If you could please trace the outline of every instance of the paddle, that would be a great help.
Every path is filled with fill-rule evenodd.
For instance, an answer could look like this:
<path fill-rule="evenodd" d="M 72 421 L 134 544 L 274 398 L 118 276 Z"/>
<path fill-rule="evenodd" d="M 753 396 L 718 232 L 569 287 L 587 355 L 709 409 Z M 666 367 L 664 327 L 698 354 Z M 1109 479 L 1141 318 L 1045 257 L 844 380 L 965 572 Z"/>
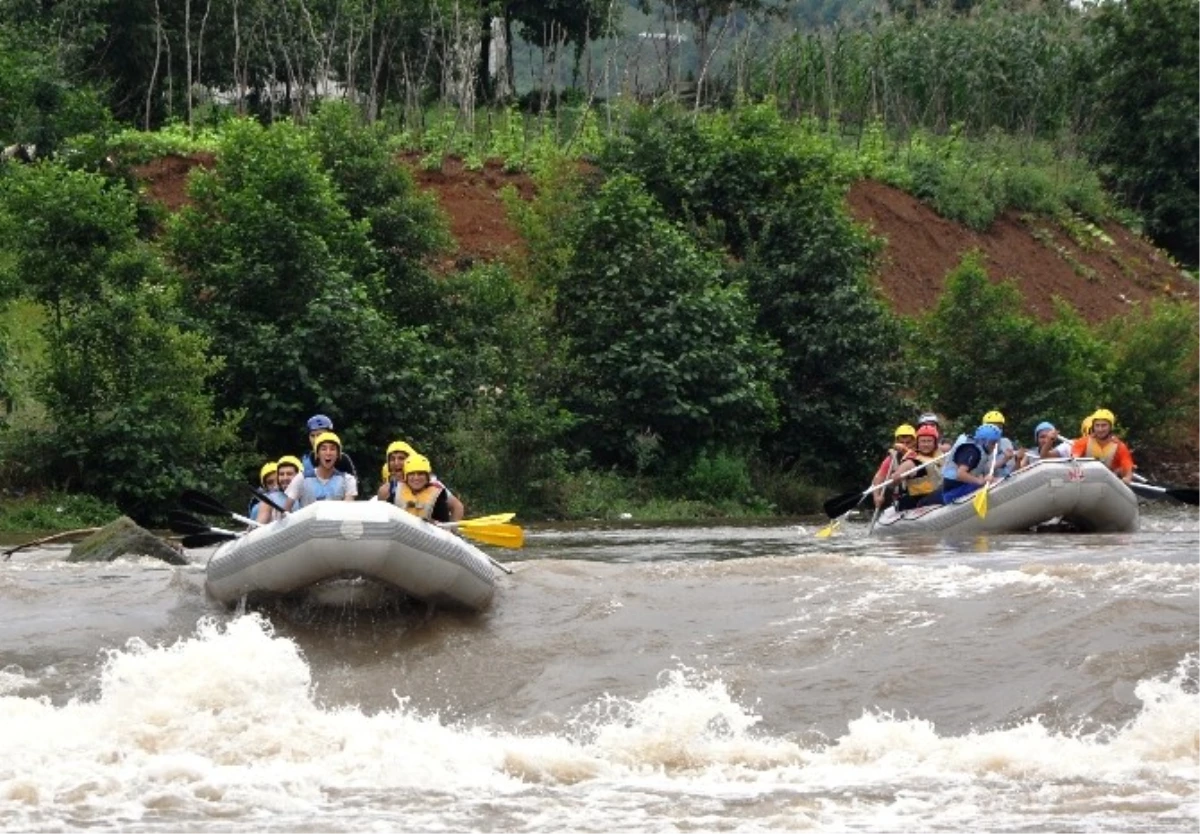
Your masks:
<path fill-rule="evenodd" d="M 1194 488 L 1174 487 L 1166 487 L 1145 483 L 1132 483 L 1127 485 L 1137 494 L 1152 500 L 1167 497 L 1195 506 L 1200 504 L 1200 490 Z"/>
<path fill-rule="evenodd" d="M 235 512 L 224 506 L 220 501 L 205 493 L 192 489 L 187 489 L 180 495 L 180 505 L 186 509 L 207 515 L 223 516 L 240 522 L 249 526 L 259 526 L 256 521 Z"/>
<path fill-rule="evenodd" d="M 823 505 L 824 510 L 831 519 L 846 515 L 849 511 L 853 510 L 868 496 L 875 491 L 884 488 L 902 477 L 898 477 L 884 481 L 877 485 L 873 486 L 862 492 L 852 492 L 839 495 L 825 501 Z M 950 454 L 948 450 L 927 462 L 926 466 L 941 460 Z"/>
<path fill-rule="evenodd" d="M 455 522 L 448 522 L 441 525 L 446 528 L 465 528 L 492 525 L 495 524 L 503 524 L 510 521 L 516 514 L 514 511 L 507 513 L 502 513 L 462 520 Z"/>
<path fill-rule="evenodd" d="M 521 548 L 524 543 L 523 529 L 519 525 L 509 524 L 494 524 L 490 525 L 469 526 L 459 528 L 463 535 L 471 539 L 487 544 L 514 549 Z"/>
<path fill-rule="evenodd" d="M 279 505 L 275 500 L 271 498 L 269 494 L 260 488 L 250 485 L 250 490 L 258 499 L 274 509 L 282 513 L 286 512 L 283 506 Z"/>
<path fill-rule="evenodd" d="M 883 506 L 884 500 L 880 500 L 876 506 L 867 530 L 868 537 L 872 532 Z M 885 480 L 887 480 L 887 476 L 890 475 L 895 466 L 895 456 L 889 456 L 887 469 L 885 473 Z"/>
<path fill-rule="evenodd" d="M 997 442 L 993 449 L 988 474 L 988 479 L 983 486 L 977 493 L 972 502 L 975 510 L 981 519 L 985 517 L 988 509 L 987 502 L 988 491 L 992 483 L 990 479 L 994 473 L 999 443 Z"/>
<path fill-rule="evenodd" d="M 196 548 L 207 547 L 238 538 L 237 534 L 225 531 L 214 530 L 203 533 L 198 533 L 186 536 L 181 541 L 183 548 Z"/>
<path fill-rule="evenodd" d="M 186 536 L 215 534 L 225 538 L 221 540 L 238 537 L 240 534 L 234 531 L 213 527 L 204 520 L 182 510 L 171 510 L 168 516 L 169 527 L 172 531 Z"/>

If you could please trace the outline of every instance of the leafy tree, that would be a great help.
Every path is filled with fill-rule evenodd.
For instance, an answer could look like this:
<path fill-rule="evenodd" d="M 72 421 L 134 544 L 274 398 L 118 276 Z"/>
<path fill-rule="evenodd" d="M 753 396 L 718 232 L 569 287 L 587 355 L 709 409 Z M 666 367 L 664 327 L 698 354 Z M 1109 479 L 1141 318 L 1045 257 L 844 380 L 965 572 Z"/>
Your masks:
<path fill-rule="evenodd" d="M 664 462 L 686 462 L 706 445 L 739 449 L 751 448 L 774 419 L 774 402 L 769 388 L 772 350 L 755 336 L 752 313 L 741 285 L 727 281 L 718 258 L 700 248 L 671 222 L 634 176 L 618 176 L 605 183 L 582 214 L 575 235 L 574 256 L 556 291 L 555 308 L 568 362 L 562 401 L 579 419 L 578 439 L 596 454 L 598 462 L 632 468 L 639 465 L 637 449 L 657 445 Z M 646 467 L 653 456 L 643 456 L 639 464 Z"/>
<path fill-rule="evenodd" d="M 182 328 L 174 288 L 177 282 L 154 252 L 134 235 L 135 197 L 97 175 L 68 170 L 62 165 L 46 163 L 20 168 L 0 181 L 0 221 L 22 294 L 49 307 L 45 336 L 50 359 L 35 384 L 53 425 L 33 446 L 45 447 L 48 473 L 53 479 L 116 502 L 123 510 L 145 520 L 160 515 L 183 483 L 216 483 L 233 467 L 238 411 L 218 415 L 208 383 L 219 366 L 207 356 L 207 340 Z"/>
<path fill-rule="evenodd" d="M 309 126 L 323 165 L 337 187 L 352 220 L 367 222 L 366 234 L 378 259 L 374 265 L 382 271 L 383 310 L 402 325 L 430 324 L 452 326 L 442 313 L 441 294 L 426 264 L 431 255 L 449 248 L 452 242 L 446 223 L 433 195 L 419 191 L 407 169 L 397 163 L 386 148 L 384 135 L 378 126 L 364 124 L 359 111 L 345 103 L 327 103 L 320 108 Z"/>
<path fill-rule="evenodd" d="M 1166 448 L 1178 443 L 1181 432 L 1193 432 L 1196 415 L 1196 385 L 1200 372 L 1196 334 L 1200 328 L 1195 305 L 1160 301 L 1109 322 L 1104 331 L 1113 345 L 1108 352 L 1110 367 L 1103 396 L 1095 401 L 1113 409 L 1121 423 L 1121 431 L 1133 441 Z"/>
<path fill-rule="evenodd" d="M 1092 29 L 1098 44 L 1089 68 L 1097 74 L 1095 88 L 1099 111 L 1091 142 L 1093 158 L 1102 165 L 1110 184 L 1125 202 L 1145 217 L 1147 234 L 1183 263 L 1196 267 L 1200 253 L 1200 219 L 1197 212 L 1197 195 L 1200 191 L 1200 148 L 1196 128 L 1200 115 L 1195 74 L 1200 63 L 1199 3 L 1195 0 L 1130 0 L 1126 2 L 1105 2 L 1095 16 Z"/>
<path fill-rule="evenodd" d="M 168 244 L 186 275 L 185 308 L 212 340 L 214 354 L 226 358 L 219 377 L 222 405 L 248 410 L 248 425 L 256 447 L 272 455 L 294 449 L 303 442 L 303 419 L 316 410 L 331 414 L 348 451 L 385 447 L 400 427 L 413 434 L 419 425 L 434 435 L 445 426 L 446 371 L 428 348 L 423 328 L 400 325 L 388 312 L 388 292 L 366 220 L 356 221 L 341 201 L 341 194 L 323 167 L 311 134 L 283 122 L 265 129 L 250 121 L 228 127 L 214 170 L 196 175 L 190 190 L 196 204 L 179 212 L 169 227 Z"/>
<path fill-rule="evenodd" d="M 1009 432 L 1020 438 L 1028 437 L 1036 423 L 1048 419 L 1067 430 L 1095 408 L 1108 373 L 1104 345 L 1073 311 L 1060 303 L 1055 321 L 1044 326 L 1022 313 L 1021 291 L 1011 282 L 991 283 L 980 254 L 971 252 L 947 278 L 945 291 L 934 310 L 921 322 L 923 339 L 920 343 L 926 389 L 932 403 L 964 429 L 974 428 L 986 412 L 995 409 L 1007 415 Z"/>
<path fill-rule="evenodd" d="M 814 476 L 857 476 L 883 431 L 895 424 L 896 415 L 908 410 L 899 393 L 904 381 L 899 362 L 899 328 L 865 281 L 874 245 L 848 218 L 843 204 L 844 182 L 829 152 L 786 127 L 773 107 L 766 105 L 698 119 L 663 113 L 633 118 L 626 136 L 613 142 L 603 158 L 604 165 L 645 176 L 649 188 L 673 217 L 689 224 L 699 238 L 724 246 L 741 264 L 750 299 L 755 307 L 758 339 L 777 345 L 776 397 L 781 405 L 781 424 L 763 443 L 768 456 L 787 467 L 797 467 Z"/>

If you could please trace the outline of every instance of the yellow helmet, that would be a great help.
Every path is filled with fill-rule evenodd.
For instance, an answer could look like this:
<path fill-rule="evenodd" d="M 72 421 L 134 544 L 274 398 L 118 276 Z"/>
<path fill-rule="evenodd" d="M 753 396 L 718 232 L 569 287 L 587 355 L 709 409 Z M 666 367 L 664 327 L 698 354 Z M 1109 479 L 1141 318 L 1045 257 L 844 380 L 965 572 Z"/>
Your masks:
<path fill-rule="evenodd" d="M 269 475 L 276 474 L 278 467 L 277 463 L 272 461 L 263 465 L 260 470 L 260 485 L 265 485 L 266 480 Z"/>
<path fill-rule="evenodd" d="M 1115 416 L 1111 410 L 1104 408 L 1099 408 L 1091 416 L 1092 421 L 1100 420 L 1109 422 L 1111 424 L 1115 424 L 1116 422 Z"/>
<path fill-rule="evenodd" d="M 983 416 L 982 423 L 987 424 L 991 424 L 1004 425 L 1006 421 L 1003 414 L 997 410 L 993 410 L 988 412 Z"/>
<path fill-rule="evenodd" d="M 433 474 L 429 460 L 425 456 L 418 454 L 411 454 L 405 462 L 404 471 L 404 475 L 406 476 L 415 472 L 423 472 L 427 474 Z"/>
<path fill-rule="evenodd" d="M 332 432 L 326 431 L 317 435 L 313 441 L 313 449 L 317 450 L 323 442 L 332 442 L 336 444 L 340 453 L 342 446 L 339 436 Z"/>
<path fill-rule="evenodd" d="M 1086 436 L 1090 434 L 1093 420 L 1093 416 L 1089 415 L 1082 420 L 1081 427 L 1081 436 Z"/>
<path fill-rule="evenodd" d="M 895 429 L 894 438 L 899 438 L 903 436 L 916 437 L 916 429 L 909 424 L 902 424 Z"/>
<path fill-rule="evenodd" d="M 400 452 L 410 456 L 416 454 L 416 450 L 410 445 L 403 441 L 393 441 L 387 448 L 386 453 L 386 457 L 390 457 L 393 453 Z"/>
<path fill-rule="evenodd" d="M 381 480 L 386 482 L 390 480 L 391 476 L 390 469 L 387 463 L 383 463 L 381 471 Z"/>
<path fill-rule="evenodd" d="M 285 455 L 278 460 L 277 464 L 280 468 L 285 465 L 289 465 L 295 468 L 297 472 L 302 471 L 303 465 L 301 461 L 297 457 L 289 455 Z"/>

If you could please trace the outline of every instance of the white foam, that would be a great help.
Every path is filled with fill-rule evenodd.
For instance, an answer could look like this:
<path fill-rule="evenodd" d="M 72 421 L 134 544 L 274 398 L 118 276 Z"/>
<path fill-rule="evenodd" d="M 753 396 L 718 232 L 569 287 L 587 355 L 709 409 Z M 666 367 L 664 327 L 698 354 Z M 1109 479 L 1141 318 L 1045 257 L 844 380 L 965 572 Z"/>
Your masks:
<path fill-rule="evenodd" d="M 1134 690 L 1144 706 L 1129 725 L 1086 735 L 1051 731 L 1039 721 L 948 737 L 921 718 L 869 712 L 849 722 L 847 733 L 823 746 L 809 746 L 762 731 L 760 718 L 713 676 L 681 668 L 664 672 L 655 688 L 638 699 L 598 698 L 558 731 L 525 735 L 481 724 L 454 725 L 402 703 L 374 715 L 352 707 L 324 708 L 299 648 L 253 615 L 221 625 L 204 620 L 193 637 L 162 647 L 135 640 L 110 654 L 101 675 L 99 698 L 56 706 L 44 698 L 0 697 L 0 826 L 7 830 L 128 824 L 142 819 L 235 820 L 337 818 L 339 828 L 367 829 L 388 824 L 358 809 L 364 796 L 383 796 L 402 805 L 409 827 L 479 827 L 481 814 L 517 815 L 507 825 L 522 830 L 599 830 L 662 829 L 680 823 L 692 828 L 725 827 L 731 813 L 746 813 L 745 827 L 908 828 L 929 824 L 980 827 L 1002 812 L 1024 819 L 1036 807 L 1052 817 L 1059 802 L 1074 802 L 1096 814 L 1139 796 L 1172 817 L 1195 807 L 1194 786 L 1200 740 L 1200 701 L 1194 691 L 1197 658 L 1191 657 L 1170 679 L 1141 681 Z M 751 814 L 742 807 L 749 798 L 765 804 Z"/>

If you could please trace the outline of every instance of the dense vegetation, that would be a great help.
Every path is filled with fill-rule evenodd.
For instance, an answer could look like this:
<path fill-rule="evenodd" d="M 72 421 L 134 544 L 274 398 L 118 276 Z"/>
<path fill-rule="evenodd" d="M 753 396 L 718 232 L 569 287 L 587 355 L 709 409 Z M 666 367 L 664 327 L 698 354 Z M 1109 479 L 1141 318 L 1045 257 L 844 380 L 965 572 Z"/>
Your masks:
<path fill-rule="evenodd" d="M 781 4 L 692 2 L 694 99 L 638 105 L 628 90 L 603 90 L 587 59 L 604 38 L 620 45 L 612 4 L 399 2 L 367 6 L 210 3 L 122 15 L 105 3 L 72 5 L 4 3 L 0 20 L 0 135 L 38 144 L 38 164 L 0 166 L 0 300 L 10 305 L 0 349 L 0 393 L 11 406 L 0 427 L 0 487 L 82 491 L 153 519 L 185 484 L 229 491 L 265 458 L 298 451 L 307 414 L 330 413 L 369 487 L 388 441 L 405 437 L 426 453 L 472 505 L 567 517 L 654 506 L 671 515 L 811 510 L 819 486 L 859 483 L 893 425 L 931 407 L 963 429 L 992 407 L 1012 414 L 1018 439 L 1044 418 L 1069 427 L 1099 402 L 1116 410 L 1134 443 L 1161 444 L 1194 412 L 1196 308 L 1163 304 L 1093 329 L 1064 308 L 1050 325 L 1027 320 L 969 257 L 926 318 L 900 321 L 881 305 L 868 283 L 877 244 L 846 217 L 841 198 L 853 178 L 875 175 L 916 193 L 944 214 L 982 227 L 1008 207 L 1079 221 L 1123 213 L 1195 263 L 1195 38 L 1145 54 L 1151 28 L 1194 33 L 1196 2 L 1148 0 L 1086 12 L 1064 8 L 905 11 L 845 29 L 789 31 Z M 428 265 L 449 240 L 439 212 L 392 157 L 416 148 L 433 164 L 452 151 L 474 165 L 491 155 L 537 175 L 537 198 L 510 206 L 528 244 L 525 258 L 435 277 Z M 478 71 L 485 37 L 516 25 L 552 65 L 527 112 L 511 105 L 476 114 L 474 102 L 516 95 L 512 80 Z M 140 198 L 127 166 L 165 151 L 214 151 L 215 167 L 192 178 L 190 206 L 171 218 Z M 354 103 L 314 102 L 316 82 L 335 78 L 354 92 Z M 558 51 L 574 44 L 576 86 L 558 89 Z M 277 38 L 304 10 L 316 28 Z M 215 88 L 238 91 L 228 105 L 216 104 Z"/>

